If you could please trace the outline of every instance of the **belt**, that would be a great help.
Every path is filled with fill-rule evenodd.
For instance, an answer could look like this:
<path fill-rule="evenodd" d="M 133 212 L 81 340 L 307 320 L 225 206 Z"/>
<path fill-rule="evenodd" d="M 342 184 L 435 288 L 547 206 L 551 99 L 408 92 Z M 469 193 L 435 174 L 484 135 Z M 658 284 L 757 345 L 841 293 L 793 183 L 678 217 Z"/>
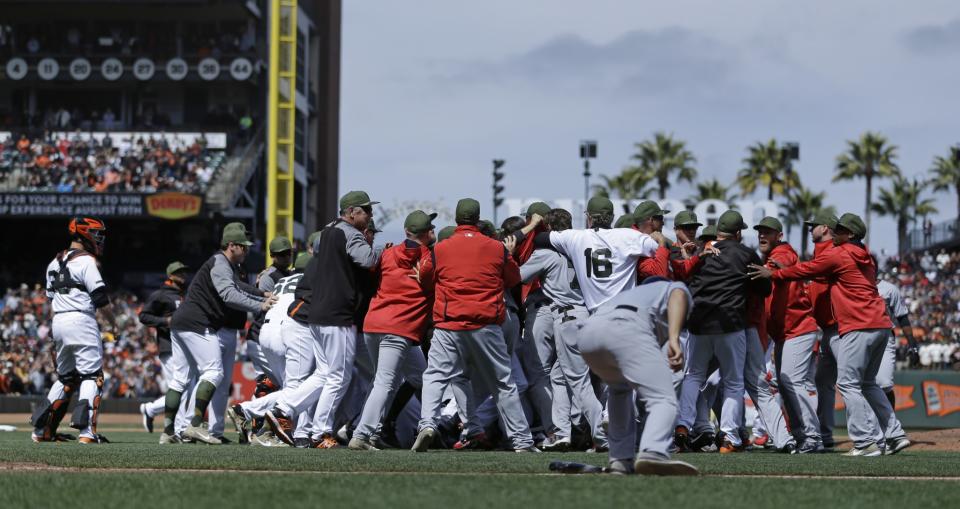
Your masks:
<path fill-rule="evenodd" d="M 577 317 L 568 315 L 566 315 L 561 318 L 561 323 L 565 323 L 570 321 L 577 320 Z"/>
<path fill-rule="evenodd" d="M 571 305 L 558 305 L 551 307 L 551 310 L 558 313 L 566 313 L 573 310 L 575 306 Z"/>
<path fill-rule="evenodd" d="M 623 309 L 628 310 L 633 312 L 637 312 L 639 311 L 637 307 L 630 305 L 619 305 L 614 308 L 616 309 Z"/>
<path fill-rule="evenodd" d="M 548 305 L 552 305 L 553 303 L 552 299 L 548 298 L 539 298 L 536 302 L 532 304 L 532 307 L 537 308 L 539 308 Z"/>
<path fill-rule="evenodd" d="M 94 314 L 94 312 L 85 310 L 65 310 L 63 311 L 58 311 L 54 312 L 55 315 L 59 314 L 72 313 Z"/>

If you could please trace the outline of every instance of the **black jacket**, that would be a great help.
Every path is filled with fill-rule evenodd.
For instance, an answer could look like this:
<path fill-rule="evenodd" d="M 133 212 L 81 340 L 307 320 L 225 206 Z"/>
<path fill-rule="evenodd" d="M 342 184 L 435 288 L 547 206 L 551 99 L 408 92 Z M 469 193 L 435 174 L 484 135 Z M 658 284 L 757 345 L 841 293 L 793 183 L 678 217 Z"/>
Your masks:
<path fill-rule="evenodd" d="M 337 220 L 324 228 L 317 243 L 313 258 L 307 266 L 301 282 L 307 283 L 303 292 L 298 288 L 296 295 L 299 299 L 303 293 L 309 292 L 309 300 L 308 323 L 326 326 L 356 326 L 356 314 L 362 307 L 364 287 L 364 278 L 377 263 L 381 251 L 372 249 L 358 230 L 341 220 Z"/>
<path fill-rule="evenodd" d="M 181 290 L 168 280 L 163 286 L 150 295 L 139 313 L 139 320 L 143 325 L 156 328 L 159 354 L 164 355 L 172 352 L 170 340 L 170 329 L 167 324 L 166 318 L 172 316 L 178 307 L 182 299 Z"/>
<path fill-rule="evenodd" d="M 716 241 L 714 245 L 720 251 L 720 255 L 707 256 L 699 269 L 688 282 L 693 298 L 693 309 L 687 324 L 689 330 L 695 334 L 717 334 L 734 332 L 747 329 L 747 295 L 751 292 L 763 298 L 771 293 L 771 281 L 765 278 L 750 280 L 747 274 L 749 264 L 763 265 L 756 252 L 733 240 Z"/>

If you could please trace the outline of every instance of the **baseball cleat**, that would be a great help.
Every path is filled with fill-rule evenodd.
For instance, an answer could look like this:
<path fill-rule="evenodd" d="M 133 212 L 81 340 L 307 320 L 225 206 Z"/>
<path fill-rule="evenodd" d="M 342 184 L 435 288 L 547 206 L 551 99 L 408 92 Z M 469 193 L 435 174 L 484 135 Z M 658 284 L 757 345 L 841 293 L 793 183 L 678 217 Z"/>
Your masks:
<path fill-rule="evenodd" d="M 514 449 L 515 452 L 520 453 L 541 453 L 542 451 L 532 444 L 531 446 L 520 448 Z"/>
<path fill-rule="evenodd" d="M 628 460 L 614 460 L 609 463 L 608 469 L 607 467 L 606 472 L 614 475 L 630 475 L 634 473 L 634 468 L 633 463 Z"/>
<path fill-rule="evenodd" d="M 313 441 L 307 437 L 294 437 L 294 447 L 304 449 L 312 448 L 314 445 Z"/>
<path fill-rule="evenodd" d="M 542 449 L 548 452 L 565 452 L 571 449 L 572 443 L 570 437 L 563 437 L 561 438 L 556 438 L 543 444 Z"/>
<path fill-rule="evenodd" d="M 291 435 L 293 428 L 292 422 L 278 407 L 266 413 L 267 421 L 271 430 L 278 439 L 289 445 L 294 445 L 293 439 Z"/>
<path fill-rule="evenodd" d="M 242 408 L 239 404 L 234 404 L 236 405 L 229 406 L 226 413 L 233 423 L 236 430 L 241 444 L 245 444 L 249 442 L 248 436 L 249 434 L 249 422 Z"/>
<path fill-rule="evenodd" d="M 209 445 L 221 445 L 222 443 L 220 439 L 212 435 L 207 428 L 190 425 L 188 425 L 184 431 L 183 435 L 190 438 L 199 443 L 205 443 Z"/>
<path fill-rule="evenodd" d="M 161 445 L 178 444 L 182 443 L 181 439 L 176 435 L 169 435 L 165 433 L 161 433 L 159 440 L 159 444 Z"/>
<path fill-rule="evenodd" d="M 432 444 L 437 434 L 436 430 L 432 428 L 425 428 L 419 432 L 411 450 L 417 452 L 426 452 Z"/>
<path fill-rule="evenodd" d="M 338 443 L 343 444 L 347 444 L 352 436 L 354 431 L 350 429 L 347 424 L 346 424 L 339 428 L 333 436 L 333 437 Z"/>
<path fill-rule="evenodd" d="M 93 437 L 81 436 L 78 439 L 78 443 L 90 445 L 94 444 L 98 444 L 109 443 L 107 439 L 101 435 L 97 435 Z"/>
<path fill-rule="evenodd" d="M 886 448 L 883 455 L 891 455 L 896 454 L 901 451 L 912 445 L 912 444 L 905 436 L 902 437 L 891 439 L 887 441 Z"/>
<path fill-rule="evenodd" d="M 146 408 L 146 404 L 141 404 L 139 407 L 142 419 L 142 425 L 145 430 L 149 433 L 154 433 L 153 417 L 149 415 Z"/>
<path fill-rule="evenodd" d="M 678 451 L 681 452 L 692 452 L 693 450 L 689 434 L 689 430 L 684 426 L 676 426 L 674 437 L 674 442 Z"/>
<path fill-rule="evenodd" d="M 367 439 L 363 437 L 354 435 L 354 437 L 349 441 L 348 448 L 352 450 L 365 450 L 376 451 L 381 450 L 376 447 Z"/>
<path fill-rule="evenodd" d="M 688 441 L 689 445 L 689 449 L 685 452 L 693 452 L 710 453 L 717 452 L 718 448 L 716 438 L 714 434 L 710 432 L 704 432 L 691 441 Z"/>
<path fill-rule="evenodd" d="M 699 475 L 699 470 L 695 467 L 685 462 L 673 460 L 645 457 L 641 457 L 636 460 L 634 464 L 634 472 L 639 475 L 676 476 L 695 476 Z"/>
<path fill-rule="evenodd" d="M 453 449 L 458 451 L 469 450 L 491 450 L 494 448 L 494 444 L 490 442 L 485 433 L 481 432 L 474 436 L 461 438 L 458 442 L 453 445 Z"/>
<path fill-rule="evenodd" d="M 883 450 L 876 444 L 871 444 L 868 446 L 860 448 L 855 447 L 842 455 L 852 457 L 878 457 L 883 455 Z"/>
<path fill-rule="evenodd" d="M 379 450 L 392 449 L 399 448 L 385 441 L 381 436 L 377 435 L 372 435 L 369 440 L 371 444 Z"/>
<path fill-rule="evenodd" d="M 814 454 L 826 452 L 821 442 L 805 442 L 797 451 L 798 454 Z"/>
<path fill-rule="evenodd" d="M 177 434 L 177 435 L 180 441 L 180 443 L 187 444 L 194 444 L 198 442 L 192 438 L 187 436 L 182 431 Z"/>
<path fill-rule="evenodd" d="M 782 454 L 797 454 L 798 450 L 795 443 L 790 442 L 779 448 L 775 451 Z"/>
<path fill-rule="evenodd" d="M 320 449 L 332 449 L 340 447 L 340 445 L 335 437 L 332 433 L 323 433 L 318 441 L 314 447 Z"/>
<path fill-rule="evenodd" d="M 720 454 L 739 453 L 744 451 L 744 446 L 737 444 L 733 444 L 728 438 L 724 438 L 721 445 L 719 449 Z"/>
<path fill-rule="evenodd" d="M 261 435 L 254 435 L 250 445 L 258 445 L 264 447 L 289 447 L 289 445 L 280 440 L 275 436 L 271 433 L 265 433 Z"/>

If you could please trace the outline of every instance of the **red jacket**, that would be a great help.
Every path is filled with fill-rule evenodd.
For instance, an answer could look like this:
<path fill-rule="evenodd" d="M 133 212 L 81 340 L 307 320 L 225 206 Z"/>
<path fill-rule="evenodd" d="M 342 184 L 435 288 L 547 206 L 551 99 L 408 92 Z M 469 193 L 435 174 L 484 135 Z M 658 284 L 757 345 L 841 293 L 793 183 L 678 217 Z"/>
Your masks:
<path fill-rule="evenodd" d="M 777 341 L 788 340 L 817 330 L 817 324 L 813 317 L 813 308 L 810 300 L 801 281 L 790 281 L 781 280 L 773 282 L 773 291 L 766 299 L 767 323 L 767 330 L 771 338 Z M 775 246 L 767 256 L 767 260 L 774 260 L 784 267 L 789 267 L 797 264 L 800 258 L 790 244 L 782 243 Z"/>
<path fill-rule="evenodd" d="M 835 327 L 837 322 L 833 314 L 830 297 L 829 284 L 826 279 L 817 279 L 809 282 L 807 289 L 813 308 L 813 315 L 819 327 L 824 330 L 830 327 Z M 815 244 L 814 253 L 814 261 L 825 252 L 834 247 L 832 240 L 820 242 Z"/>
<path fill-rule="evenodd" d="M 383 252 L 378 269 L 380 280 L 376 293 L 372 299 L 364 321 L 364 332 L 392 334 L 418 342 L 422 339 L 430 320 L 430 311 L 433 299 L 433 286 L 434 270 L 430 249 L 412 241 L 406 241 Z"/>
<path fill-rule="evenodd" d="M 833 315 L 837 320 L 840 334 L 858 330 L 892 328 L 892 323 L 887 315 L 885 302 L 879 295 L 875 282 L 876 269 L 866 248 L 860 244 L 846 243 L 825 251 L 813 260 L 782 269 L 773 272 L 773 280 L 802 279 L 825 277 L 829 282 Z"/>
<path fill-rule="evenodd" d="M 638 261 L 638 269 L 637 273 L 638 283 L 649 277 L 661 277 L 666 279 L 670 279 L 670 251 L 668 247 L 660 246 L 656 251 L 653 257 L 641 257 Z"/>
<path fill-rule="evenodd" d="M 433 311 L 435 327 L 450 330 L 475 330 L 488 325 L 501 324 L 505 318 L 504 289 L 516 286 L 521 280 L 519 268 L 516 262 L 508 253 L 502 243 L 485 236 L 474 226 L 458 226 L 452 236 L 435 246 L 435 301 Z"/>
<path fill-rule="evenodd" d="M 689 258 L 685 259 L 681 257 L 679 258 L 675 256 L 669 260 L 670 266 L 672 273 L 672 279 L 678 281 L 688 281 L 698 269 L 701 259 L 698 255 L 694 255 Z M 682 250 L 681 245 L 676 242 L 672 246 L 677 250 Z"/>
<path fill-rule="evenodd" d="M 517 245 L 514 255 L 515 260 L 519 266 L 527 262 L 532 255 L 535 248 L 534 241 L 536 234 L 547 231 L 545 226 L 541 223 L 536 226 L 533 232 L 525 236 L 523 240 Z M 525 302 L 528 296 L 532 293 L 541 288 L 539 276 L 522 285 L 521 302 Z"/>

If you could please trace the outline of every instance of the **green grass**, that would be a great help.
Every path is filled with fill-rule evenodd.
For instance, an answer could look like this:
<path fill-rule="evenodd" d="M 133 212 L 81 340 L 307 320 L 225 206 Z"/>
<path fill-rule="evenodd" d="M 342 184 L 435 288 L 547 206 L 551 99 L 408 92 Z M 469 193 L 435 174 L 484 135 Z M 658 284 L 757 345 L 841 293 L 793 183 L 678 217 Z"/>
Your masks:
<path fill-rule="evenodd" d="M 111 445 L 84 446 L 74 443 L 32 445 L 26 433 L 0 433 L 0 463 L 29 463 L 79 469 L 68 471 L 19 471 L 0 468 L 0 499 L 3 507 L 44 507 L 80 498 L 84 507 L 108 508 L 113 507 L 198 507 L 303 506 L 422 508 L 435 506 L 499 508 L 574 507 L 736 507 L 744 504 L 798 508 L 831 505 L 868 508 L 951 505 L 960 491 L 960 453 L 909 452 L 886 458 L 845 458 L 838 454 L 810 456 L 787 456 L 764 452 L 724 456 L 703 454 L 680 457 L 698 466 L 706 476 L 698 479 L 591 476 L 544 475 L 551 460 L 560 459 L 605 464 L 606 455 L 579 453 L 562 454 L 458 453 L 442 450 L 419 455 L 406 451 L 356 452 L 343 449 L 329 451 L 220 446 L 158 446 L 153 434 L 125 432 L 110 432 Z M 737 474 L 770 475 L 869 476 L 878 479 L 863 479 L 718 477 Z M 83 472 L 83 468 L 168 469 L 212 470 L 208 472 L 105 471 Z M 920 477 L 957 477 L 957 480 L 890 480 L 891 476 Z M 251 472 L 217 472 L 218 468 Z"/>

